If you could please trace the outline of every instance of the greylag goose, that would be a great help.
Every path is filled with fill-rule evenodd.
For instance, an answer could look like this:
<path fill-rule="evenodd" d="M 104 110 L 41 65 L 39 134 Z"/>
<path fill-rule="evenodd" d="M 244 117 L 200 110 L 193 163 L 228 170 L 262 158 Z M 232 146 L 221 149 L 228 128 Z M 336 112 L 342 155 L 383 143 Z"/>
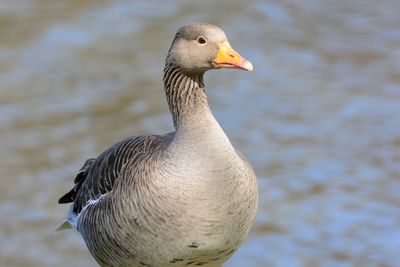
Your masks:
<path fill-rule="evenodd" d="M 258 198 L 258 192 L 255 173 L 247 160 L 232 145 L 209 109 L 202 75 L 209 69 L 231 68 L 252 71 L 252 64 L 232 49 L 224 32 L 218 27 L 208 24 L 192 24 L 179 28 L 168 52 L 164 73 L 164 87 L 169 107 L 172 114 L 175 131 L 162 135 L 147 135 L 130 137 L 113 145 L 96 158 L 87 160 L 75 178 L 73 189 L 60 198 L 59 203 L 72 203 L 67 215 L 67 220 L 59 228 L 71 227 L 79 231 L 92 255 L 101 266 L 148 266 L 157 267 L 180 266 L 221 266 L 237 249 L 248 234 L 256 213 Z"/>

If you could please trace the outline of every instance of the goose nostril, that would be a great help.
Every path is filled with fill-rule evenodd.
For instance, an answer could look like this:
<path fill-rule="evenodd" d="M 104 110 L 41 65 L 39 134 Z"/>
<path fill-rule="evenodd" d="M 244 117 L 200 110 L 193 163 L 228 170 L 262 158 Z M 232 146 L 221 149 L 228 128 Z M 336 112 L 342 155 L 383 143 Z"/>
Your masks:
<path fill-rule="evenodd" d="M 228 55 L 232 58 L 236 57 L 232 54 L 230 54 Z"/>

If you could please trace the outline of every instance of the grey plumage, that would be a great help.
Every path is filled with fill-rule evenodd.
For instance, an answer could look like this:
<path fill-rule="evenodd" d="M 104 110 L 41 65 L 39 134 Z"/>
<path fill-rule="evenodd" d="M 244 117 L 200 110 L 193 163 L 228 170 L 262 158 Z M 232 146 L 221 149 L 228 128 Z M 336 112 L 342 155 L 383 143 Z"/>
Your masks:
<path fill-rule="evenodd" d="M 164 87 L 176 131 L 163 135 L 147 135 L 128 138 L 112 146 L 95 159 L 88 159 L 76 177 L 74 188 L 59 199 L 60 203 L 72 203 L 68 218 L 69 222 L 80 232 L 90 252 L 101 266 L 151 266 L 155 267 L 176 266 L 221 266 L 233 253 L 237 249 L 248 233 L 256 212 L 258 194 L 255 174 L 247 160 L 235 150 L 209 109 L 205 92 L 203 78 L 204 71 L 215 67 L 212 62 L 218 52 L 218 45 L 226 40 L 225 34 L 216 26 L 205 24 L 196 24 L 180 28 L 169 51 L 164 72 Z M 196 44 L 196 39 L 200 35 L 208 39 L 208 46 Z M 197 57 L 190 55 L 197 52 Z"/>

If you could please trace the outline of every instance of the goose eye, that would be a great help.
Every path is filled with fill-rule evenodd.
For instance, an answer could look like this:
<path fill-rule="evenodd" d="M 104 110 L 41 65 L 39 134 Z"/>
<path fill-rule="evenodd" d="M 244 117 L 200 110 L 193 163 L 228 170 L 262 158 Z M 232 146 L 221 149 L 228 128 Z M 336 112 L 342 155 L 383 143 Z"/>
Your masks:
<path fill-rule="evenodd" d="M 201 36 L 197 38 L 197 42 L 200 44 L 206 44 L 207 42 L 206 38 L 205 38 Z"/>

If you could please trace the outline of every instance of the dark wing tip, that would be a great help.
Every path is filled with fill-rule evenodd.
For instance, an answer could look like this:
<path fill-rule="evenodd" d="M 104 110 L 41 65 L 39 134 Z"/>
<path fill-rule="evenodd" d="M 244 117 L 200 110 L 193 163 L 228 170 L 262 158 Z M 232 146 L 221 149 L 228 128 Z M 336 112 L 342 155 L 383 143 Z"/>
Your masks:
<path fill-rule="evenodd" d="M 87 159 L 77 175 L 74 180 L 74 188 L 62 196 L 58 201 L 59 204 L 62 204 L 74 202 L 76 195 L 77 192 L 80 187 L 84 181 L 86 177 L 87 173 L 87 170 L 92 164 L 96 159 L 97 158 L 89 158 L 91 159 Z"/>
<path fill-rule="evenodd" d="M 61 197 L 58 201 L 59 205 L 60 204 L 70 203 L 74 201 L 73 196 L 75 193 L 74 189 L 73 189 Z"/>

